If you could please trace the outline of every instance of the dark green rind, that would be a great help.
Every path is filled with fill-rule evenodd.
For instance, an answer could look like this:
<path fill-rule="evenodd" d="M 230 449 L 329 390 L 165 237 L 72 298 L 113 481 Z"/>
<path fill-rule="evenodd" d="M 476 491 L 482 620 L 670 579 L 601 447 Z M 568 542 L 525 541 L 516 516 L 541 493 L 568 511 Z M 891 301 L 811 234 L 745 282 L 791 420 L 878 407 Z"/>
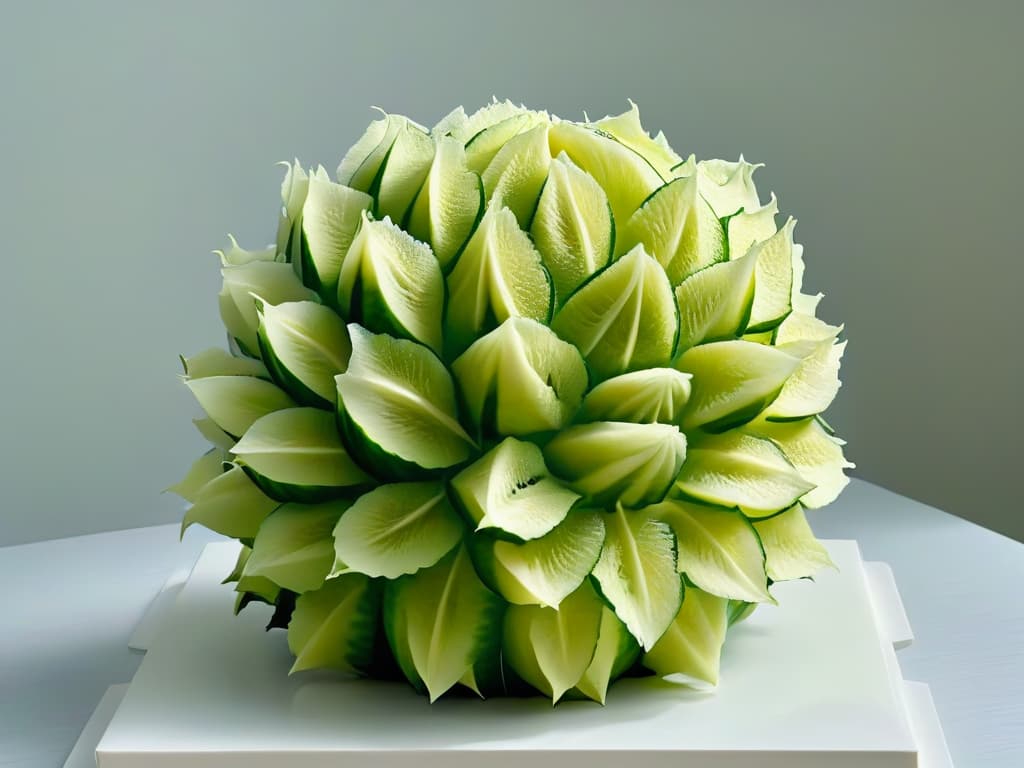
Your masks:
<path fill-rule="evenodd" d="M 373 636 L 372 648 L 364 670 L 366 676 L 376 679 L 397 682 L 405 681 L 406 677 L 392 651 L 387 638 L 384 619 L 384 600 L 386 588 L 389 580 L 381 578 L 373 578 L 371 583 L 374 594 L 374 606 L 373 619 L 375 624 Z"/>
<path fill-rule="evenodd" d="M 443 361 L 448 365 L 466 351 L 474 343 L 496 329 L 501 325 L 489 303 L 486 309 L 483 324 L 480 330 L 474 334 L 459 334 L 448 323 L 447 313 L 450 297 L 450 290 L 446 278 L 443 283 L 445 292 L 442 316 L 443 342 Z M 544 320 L 540 322 L 549 328 L 556 312 L 556 295 L 553 278 L 542 260 L 539 264 L 545 278 L 548 290 L 548 309 Z M 472 237 L 472 232 L 462 249 L 449 264 L 449 273 L 454 268 L 466 245 Z M 523 231 L 528 237 L 530 233 Z"/>
<path fill-rule="evenodd" d="M 724 252 L 725 256 L 724 261 L 728 261 L 732 260 L 731 253 L 731 246 L 728 234 L 728 228 L 730 220 L 744 211 L 742 207 L 741 209 L 734 213 L 723 217 L 718 217 L 719 223 L 723 231 L 724 236 L 723 238 Z M 706 199 L 700 197 L 707 203 Z"/>
<path fill-rule="evenodd" d="M 453 471 L 445 487 L 447 496 L 454 509 L 460 514 L 467 524 L 469 531 L 473 534 L 468 542 L 471 558 L 477 566 L 476 560 L 473 556 L 473 549 L 476 544 L 476 540 L 482 537 L 489 536 L 492 541 L 503 541 L 515 544 L 522 544 L 530 541 L 498 527 L 488 527 L 476 532 L 476 527 L 479 523 L 473 516 L 463 501 L 459 492 L 452 486 L 451 481 L 458 472 Z M 493 445 L 488 445 L 479 456 L 458 467 L 468 466 L 487 457 L 490 451 L 506 438 L 501 438 Z M 581 495 L 569 508 L 565 516 L 558 525 L 562 524 L 568 517 L 581 508 L 581 503 L 584 499 Z M 545 473 L 542 477 L 549 477 L 564 487 L 569 488 L 569 484 L 554 475 L 545 464 Z M 500 593 L 492 584 L 485 581 L 486 585 L 494 591 Z M 533 442 L 523 438 L 522 442 Z"/>
<path fill-rule="evenodd" d="M 641 647 L 623 625 L 623 630 L 620 640 L 618 651 L 610 673 L 608 684 L 610 688 L 615 681 L 626 675 L 628 671 L 638 663 L 642 653 Z M 590 697 L 584 694 L 577 688 L 573 688 L 564 695 L 563 699 L 593 701 Z"/>
<path fill-rule="evenodd" d="M 773 423 L 786 423 L 804 421 L 819 415 L 815 413 L 811 413 L 809 414 L 790 416 L 766 416 L 765 421 Z"/>
<path fill-rule="evenodd" d="M 609 685 L 624 674 L 635 665 L 642 655 L 642 651 L 641 647 L 627 630 L 622 636 L 620 643 L 619 651 L 612 669 Z"/>
<path fill-rule="evenodd" d="M 244 547 L 239 550 L 239 554 L 232 572 L 220 583 L 224 585 L 238 582 L 242 576 L 245 565 L 251 553 L 251 548 Z"/>
<path fill-rule="evenodd" d="M 248 590 L 238 590 L 234 611 L 236 615 L 248 605 L 253 602 L 263 603 L 269 605 L 275 605 L 278 598 L 282 590 L 276 585 L 272 585 L 272 588 L 265 592 L 260 592 Z M 273 584 L 267 579 L 268 584 Z"/>
<path fill-rule="evenodd" d="M 744 514 L 740 507 L 724 507 L 720 505 L 715 505 L 699 500 L 694 500 L 696 506 L 706 507 L 709 509 L 728 513 L 738 518 L 753 535 L 761 554 L 763 561 L 767 556 L 761 536 L 754 525 L 754 520 L 758 521 L 774 517 L 782 512 L 771 514 L 765 517 L 751 518 Z M 691 580 L 688 573 L 683 571 L 684 588 L 691 587 L 702 589 L 699 585 Z M 673 532 L 676 536 L 677 545 L 680 537 L 673 527 Z M 766 576 L 766 589 L 772 582 Z M 684 500 L 685 494 L 679 493 L 679 498 Z M 730 604 L 734 602 L 744 602 L 736 600 L 729 600 Z M 748 605 L 756 605 L 756 603 L 744 603 Z M 671 522 L 666 520 L 671 528 Z M 781 511 L 786 511 L 792 507 L 786 509 Z"/>
<path fill-rule="evenodd" d="M 781 385 L 775 392 L 717 420 L 701 425 L 700 429 L 709 434 L 719 434 L 748 423 L 754 419 L 775 401 L 782 389 Z"/>
<path fill-rule="evenodd" d="M 258 351 L 252 351 L 238 338 L 228 333 L 227 335 L 229 351 L 233 354 L 240 357 L 246 357 L 257 360 L 263 360 Z"/>
<path fill-rule="evenodd" d="M 497 395 L 496 386 L 492 386 L 485 397 L 480 417 L 479 424 L 471 412 L 460 382 L 456 376 L 452 375 L 456 398 L 456 409 L 459 422 L 466 428 L 467 432 L 476 443 L 481 446 L 481 455 L 485 454 L 494 446 L 500 443 L 505 438 L 495 428 L 497 416 Z M 446 367 L 450 372 L 453 359 L 446 356 Z"/>
<path fill-rule="evenodd" d="M 496 686 L 501 679 L 501 633 L 499 629 L 502 625 L 507 605 L 498 594 L 488 589 L 488 604 L 486 614 L 485 628 L 481 628 L 477 635 L 480 650 L 477 661 L 474 665 L 474 672 L 477 678 L 477 683 L 482 689 Z"/>
<path fill-rule="evenodd" d="M 520 677 L 502 655 L 501 664 L 501 672 L 503 679 L 503 685 L 504 691 L 502 695 L 511 698 L 530 698 L 546 695 L 536 689 Z"/>
<path fill-rule="evenodd" d="M 352 613 L 352 621 L 345 627 L 348 631 L 342 640 L 346 647 L 343 659 L 344 667 L 335 668 L 345 672 L 383 679 L 401 679 L 391 671 L 394 663 L 383 637 L 383 629 L 381 621 L 381 606 L 383 586 L 380 580 L 368 578 L 361 574 L 347 574 L 337 578 L 348 581 L 352 590 L 361 590 Z M 312 669 L 299 669 L 298 674 Z M 317 670 L 330 669 L 335 667 L 321 667 Z M 343 586 L 345 582 L 339 582 L 338 586 Z M 297 598 L 301 602 L 303 595 Z"/>
<path fill-rule="evenodd" d="M 260 356 L 269 371 L 274 382 L 288 393 L 298 404 L 318 408 L 324 410 L 332 410 L 334 405 L 310 389 L 289 371 L 280 361 L 274 353 L 265 333 L 262 321 L 256 335 L 261 355 Z"/>
<path fill-rule="evenodd" d="M 748 333 L 748 326 L 751 316 L 753 308 L 753 297 L 756 290 L 756 284 L 753 292 L 752 290 L 747 300 L 745 310 L 741 318 L 740 324 L 734 337 L 731 337 L 737 339 Z M 709 339 L 705 341 L 717 341 L 720 339 Z"/>
<path fill-rule="evenodd" d="M 530 543 L 515 538 L 503 533 L 500 529 L 487 529 L 467 536 L 467 548 L 476 573 L 487 588 L 504 599 L 497 577 L 493 548 L 496 543 L 502 542 L 520 545 Z M 582 499 L 575 503 L 559 526 L 564 525 L 571 515 L 587 514 L 600 511 L 592 508 L 582 509 L 580 503 Z M 603 547 L 603 542 L 588 569 L 588 575 L 600 558 Z"/>
<path fill-rule="evenodd" d="M 678 304 L 675 300 L 675 287 L 670 284 L 672 299 L 672 307 L 676 318 L 675 328 L 670 351 L 666 360 L 660 364 L 664 366 L 671 366 L 673 361 L 676 357 L 677 351 L 679 347 L 679 342 L 681 334 L 681 313 Z M 658 366 L 646 366 L 649 368 Z"/>
<path fill-rule="evenodd" d="M 446 278 L 456 262 L 475 233 L 486 211 L 486 195 L 482 178 L 479 174 L 474 174 L 477 176 L 479 199 L 479 204 L 476 218 L 466 238 L 448 263 L 447 268 L 442 271 Z M 447 282 L 445 279 L 445 289 L 447 298 Z"/>
<path fill-rule="evenodd" d="M 443 332 L 442 358 L 447 366 L 464 353 L 473 343 L 497 328 L 500 324 L 490 305 L 486 307 L 483 323 L 479 332 L 467 334 L 459 333 L 449 325 L 447 314 L 450 296 L 450 290 L 446 278 L 445 283 L 446 296 L 445 311 L 442 328 Z M 453 265 L 457 260 L 453 259 Z"/>
<path fill-rule="evenodd" d="M 687 493 L 679 488 L 677 484 L 673 483 L 667 498 L 673 498 L 717 510 L 733 512 L 737 512 L 752 523 L 765 521 L 778 516 L 792 508 L 797 499 L 781 509 L 756 515 L 748 515 L 738 507 L 727 507 Z M 760 545 L 761 542 L 760 535 L 756 536 Z M 764 553 L 763 543 L 761 548 Z"/>
<path fill-rule="evenodd" d="M 757 603 L 748 603 L 743 601 L 733 600 L 729 600 L 727 609 L 728 625 L 730 627 L 734 624 L 742 621 L 753 613 L 757 606 Z"/>
<path fill-rule="evenodd" d="M 826 432 L 829 435 L 834 437 L 836 433 L 835 429 L 825 420 L 822 414 L 818 414 L 814 417 Z"/>
<path fill-rule="evenodd" d="M 348 322 L 356 323 L 372 333 L 388 335 L 397 338 L 413 341 L 424 346 L 437 354 L 437 350 L 433 349 L 428 343 L 412 334 L 389 309 L 381 294 L 376 291 L 368 291 L 364 289 L 362 274 L 353 283 L 347 314 L 340 308 L 337 313 Z M 441 307 L 442 323 L 447 303 L 447 285 L 443 280 L 444 292 Z M 338 300 L 339 307 L 342 302 Z"/>
<path fill-rule="evenodd" d="M 580 352 L 587 370 L 589 389 L 613 376 L 654 367 L 673 365 L 676 355 L 680 334 L 681 317 L 678 305 L 675 299 L 675 287 L 669 283 L 672 300 L 671 304 L 676 320 L 670 351 L 667 357 L 663 360 L 655 361 L 648 365 L 633 365 L 624 370 L 608 376 L 601 376 L 597 374 L 595 368 L 585 356 Z M 558 333 L 554 326 L 559 314 L 578 293 L 618 263 L 619 259 L 611 258 L 607 264 L 586 278 L 572 291 L 565 298 L 551 315 L 548 325 L 558 338 L 575 346 L 575 343 Z"/>
<path fill-rule="evenodd" d="M 498 595 L 481 581 L 489 596 L 487 611 L 475 638 L 478 650 L 477 659 L 472 668 L 482 695 L 506 695 L 508 667 L 502 663 L 500 630 L 507 605 Z M 404 619 L 399 608 L 403 590 L 418 574 L 410 574 L 385 582 L 382 605 L 382 622 L 391 656 L 403 676 L 420 695 L 428 695 L 427 687 L 420 677 L 411 658 L 407 658 L 401 651 L 402 637 L 406 632 Z M 457 547 L 445 556 L 441 562 L 452 558 L 459 551 Z M 456 689 L 451 689 L 445 696 L 454 694 Z"/>
<path fill-rule="evenodd" d="M 610 238 L 608 256 L 603 266 L 606 266 L 611 263 L 614 259 L 615 250 L 618 232 L 617 227 L 616 220 L 612 209 L 610 203 L 606 203 L 608 210 L 610 225 Z"/>
<path fill-rule="evenodd" d="M 481 651 L 473 667 L 474 676 L 481 697 L 486 698 L 505 694 L 505 682 L 501 644 L 501 628 L 507 605 L 493 590 L 488 589 L 494 596 L 488 607 L 487 620 L 488 630 L 479 632 L 477 636 Z"/>
<path fill-rule="evenodd" d="M 453 268 L 456 262 L 473 236 L 486 210 L 486 198 L 482 178 L 478 173 L 468 171 L 476 176 L 479 199 L 476 217 L 465 238 L 446 265 L 442 266 L 442 275 L 445 279 Z M 407 232 L 410 218 L 419 196 L 425 188 L 425 183 L 414 199 L 412 204 L 403 218 L 401 228 Z M 443 280 L 447 299 L 447 279 Z M 430 239 L 427 241 L 433 251 L 434 244 Z"/>
<path fill-rule="evenodd" d="M 337 412 L 338 426 L 342 441 L 352 458 L 365 472 L 383 482 L 410 481 L 426 479 L 439 474 L 440 470 L 427 470 L 394 454 L 387 452 L 369 438 L 366 433 L 351 417 L 345 410 L 339 396 L 339 406 Z"/>
<path fill-rule="evenodd" d="M 384 588 L 382 604 L 382 623 L 391 653 L 402 674 L 419 695 L 427 695 L 427 690 L 423 681 L 419 676 L 412 660 L 397 650 L 401 637 L 406 634 L 406 625 L 398 605 L 403 588 L 407 585 L 412 576 L 403 576 L 395 580 L 387 581 Z"/>
<path fill-rule="evenodd" d="M 353 498 L 372 489 L 375 485 L 371 483 L 365 483 L 349 486 L 324 486 L 300 485 L 277 482 L 257 472 L 250 467 L 239 462 L 244 472 L 263 493 L 272 499 L 283 502 L 294 502 L 310 504 L 319 503 L 339 499 Z"/>
<path fill-rule="evenodd" d="M 710 263 L 685 276 L 683 280 L 710 266 L 730 261 L 730 253 L 728 235 L 727 220 L 740 213 L 742 209 L 736 213 L 724 218 L 716 217 L 721 231 L 722 252 L 720 256 Z M 667 180 L 662 177 L 665 183 L 650 193 L 635 210 L 639 211 L 664 190 L 673 184 L 690 180 L 690 177 L 677 177 Z M 697 196 L 700 201 L 711 207 L 704 197 L 698 191 Z M 673 291 L 682 281 L 672 285 Z M 678 165 L 685 164 L 685 160 Z"/>
<path fill-rule="evenodd" d="M 610 610 L 618 617 L 618 613 L 615 606 L 602 590 L 599 580 L 591 573 L 588 577 L 596 593 Z M 665 523 L 672 535 L 673 545 L 673 561 L 678 563 L 678 543 L 675 533 L 667 523 Z M 685 577 L 680 574 L 680 603 L 676 609 L 677 613 L 685 599 L 686 583 Z M 633 637 L 627 626 L 623 623 L 627 634 L 639 645 L 639 640 Z M 667 631 L 668 627 L 664 630 Z"/>
<path fill-rule="evenodd" d="M 798 497 L 789 504 L 778 510 L 757 515 L 748 515 L 739 507 L 727 508 L 731 511 L 736 511 L 748 518 L 752 522 L 760 522 L 768 520 L 778 516 L 788 511 L 795 504 L 803 497 Z M 799 473 L 795 466 L 777 441 L 767 438 L 761 437 L 760 439 L 770 442 L 779 452 L 780 456 L 784 462 Z M 763 554 L 767 555 L 760 536 L 755 527 L 754 532 Z M 698 503 L 708 506 L 721 506 L 702 500 L 694 500 Z M 678 491 L 680 498 L 688 498 L 687 495 L 678 490 L 676 486 L 672 487 Z M 772 584 L 769 578 L 769 586 Z"/>
<path fill-rule="evenodd" d="M 500 539 L 494 535 L 495 528 L 477 533 L 472 533 L 466 537 L 468 551 L 475 571 L 486 587 L 497 595 L 500 594 L 494 567 L 493 556 L 489 552 L 493 547 L 494 543 Z M 452 497 L 458 494 L 448 494 Z"/>
<path fill-rule="evenodd" d="M 287 629 L 293 613 L 295 609 L 296 600 L 299 595 L 295 592 L 282 588 L 274 602 L 274 611 L 265 628 L 268 631 L 276 628 L 283 629 Z"/>
<path fill-rule="evenodd" d="M 580 494 L 582 498 L 575 504 L 573 508 L 593 508 L 610 512 L 614 511 L 617 502 L 625 489 L 629 487 L 630 483 L 627 478 L 620 486 L 613 486 L 605 492 L 597 495 L 587 495 L 573 487 L 572 482 L 564 479 L 569 474 L 563 471 L 567 468 L 558 462 L 551 459 L 548 454 L 544 453 L 545 461 L 553 477 L 569 488 Z M 659 488 L 651 487 L 636 506 L 623 506 L 629 510 L 638 509 L 648 505 L 659 503 L 666 498 L 674 487 L 681 465 L 671 477 L 664 486 Z M 582 421 L 578 424 L 590 424 L 596 422 Z"/>
<path fill-rule="evenodd" d="M 602 137 L 611 140 L 642 160 L 646 165 L 650 167 L 657 177 L 661 179 L 663 183 L 670 183 L 671 180 L 666 180 L 664 176 L 656 169 L 649 159 L 632 147 L 621 141 L 613 135 L 599 128 L 592 126 L 584 126 L 585 128 Z M 646 202 L 654 193 L 652 192 L 644 202 Z M 642 207 L 643 203 L 637 208 Z"/>
<path fill-rule="evenodd" d="M 300 227 L 301 239 L 299 254 L 299 262 L 301 266 L 301 272 L 300 276 L 304 285 L 317 293 L 322 303 L 334 310 L 347 323 L 347 319 L 342 312 L 338 302 L 336 289 L 330 290 L 326 284 L 322 282 L 321 278 L 312 260 L 306 238 Z M 301 215 L 298 220 L 301 225 Z"/>
<path fill-rule="evenodd" d="M 677 345 L 672 360 L 673 368 L 680 357 L 688 350 L 705 344 L 739 339 L 748 332 L 747 326 L 749 322 L 753 307 L 754 288 L 752 289 L 745 303 L 744 311 L 737 328 L 731 335 L 709 336 L 702 339 L 697 343 L 685 349 L 681 348 L 678 344 L 679 335 L 681 335 L 681 313 L 679 313 L 680 319 L 680 333 L 677 337 Z M 686 279 L 693 277 L 703 271 L 730 260 L 714 262 L 689 275 Z M 677 312 L 679 312 L 678 301 L 677 302 Z M 674 286 L 674 291 L 678 286 Z"/>
<path fill-rule="evenodd" d="M 485 584 L 493 591 L 498 591 L 491 581 L 486 580 L 480 572 L 480 568 L 474 554 L 474 549 L 479 547 L 480 542 L 487 541 L 505 541 L 511 543 L 520 544 L 526 541 L 498 527 L 490 527 L 477 531 L 476 527 L 478 523 L 469 511 L 458 492 L 452 488 L 450 482 L 446 486 L 447 495 L 453 507 L 467 524 L 469 530 L 472 534 L 468 543 L 471 557 L 478 572 Z"/>
<path fill-rule="evenodd" d="M 743 333 L 760 333 L 775 330 L 792 312 L 791 306 L 790 309 L 777 318 L 757 324 L 752 326 L 748 326 Z"/>
<path fill-rule="evenodd" d="M 358 621 L 353 624 L 353 637 L 368 638 L 363 645 L 350 648 L 345 660 L 358 672 L 375 677 L 386 677 L 390 669 L 394 669 L 394 664 L 383 636 L 383 627 L 381 621 L 381 609 L 383 594 L 383 585 L 379 579 L 369 579 L 366 590 L 359 603 Z"/>
<path fill-rule="evenodd" d="M 255 602 L 269 605 L 273 605 L 272 601 L 255 593 L 249 592 L 241 592 L 237 595 L 234 607 L 234 613 L 236 616 L 250 604 Z"/>
<path fill-rule="evenodd" d="M 371 212 L 374 217 L 378 217 L 379 207 L 380 186 L 383 178 L 386 167 L 398 136 L 399 129 L 395 133 L 389 146 L 368 188 L 363 190 L 373 198 L 373 203 Z M 362 164 L 353 176 L 353 181 L 357 175 L 362 168 Z"/>

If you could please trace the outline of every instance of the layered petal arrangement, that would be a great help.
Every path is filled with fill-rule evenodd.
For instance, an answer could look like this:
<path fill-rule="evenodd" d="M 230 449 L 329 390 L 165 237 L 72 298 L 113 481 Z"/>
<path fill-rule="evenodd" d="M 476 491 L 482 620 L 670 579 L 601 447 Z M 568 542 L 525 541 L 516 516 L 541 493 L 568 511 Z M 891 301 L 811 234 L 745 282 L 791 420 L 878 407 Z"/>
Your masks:
<path fill-rule="evenodd" d="M 240 609 L 253 599 L 275 605 L 271 626 L 286 628 L 296 671 L 320 667 L 380 678 L 403 677 L 433 700 L 449 691 L 605 699 L 610 683 L 624 675 L 659 675 L 697 686 L 715 686 L 728 627 L 772 597 L 772 583 L 808 577 L 831 561 L 807 525 L 805 510 L 831 503 L 847 482 L 842 444 L 820 416 L 839 390 L 840 329 L 815 317 L 819 297 L 802 293 L 803 260 L 791 219 L 778 225 L 776 199 L 762 204 L 752 181 L 754 164 L 684 158 L 641 127 L 637 108 L 594 122 L 574 122 L 499 101 L 468 115 L 459 107 L 430 130 L 402 116 L 384 115 L 347 153 L 334 174 L 287 165 L 276 245 L 250 252 L 234 243 L 221 254 L 223 286 L 219 299 L 229 345 L 184 359 L 184 379 L 206 414 L 196 425 L 213 446 L 172 490 L 190 502 L 183 527 L 197 523 L 242 543 L 233 581 Z"/>

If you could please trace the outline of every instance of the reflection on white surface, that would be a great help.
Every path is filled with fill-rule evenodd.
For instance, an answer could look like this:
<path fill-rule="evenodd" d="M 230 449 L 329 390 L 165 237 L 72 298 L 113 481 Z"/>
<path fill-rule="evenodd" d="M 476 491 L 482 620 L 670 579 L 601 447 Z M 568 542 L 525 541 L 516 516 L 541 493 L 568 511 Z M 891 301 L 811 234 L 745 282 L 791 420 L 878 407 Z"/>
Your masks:
<path fill-rule="evenodd" d="M 352 679 L 322 672 L 286 676 L 291 663 L 284 632 L 263 632 L 270 609 L 252 605 L 236 618 L 232 613 L 233 591 L 219 582 L 234 564 L 235 543 L 209 546 L 181 595 L 161 637 L 149 653 L 102 743 L 100 767 L 131 764 L 116 761 L 134 751 L 168 750 L 184 756 L 211 753 L 301 750 L 288 758 L 288 765 L 322 765 L 318 760 L 340 752 L 399 752 L 496 750 L 487 765 L 499 768 L 502 753 L 510 761 L 563 750 L 692 750 L 710 753 L 762 750 L 834 753 L 868 750 L 876 753 L 872 766 L 905 765 L 914 745 L 887 669 L 886 643 L 879 639 L 857 547 L 853 542 L 830 542 L 831 553 L 840 570 L 822 572 L 815 582 L 791 582 L 773 587 L 782 607 L 764 606 L 732 630 L 722 659 L 721 686 L 712 693 L 695 691 L 652 678 L 619 681 L 610 689 L 606 707 L 589 702 L 565 702 L 554 708 L 544 699 L 493 699 L 445 698 L 432 705 L 404 684 Z"/>

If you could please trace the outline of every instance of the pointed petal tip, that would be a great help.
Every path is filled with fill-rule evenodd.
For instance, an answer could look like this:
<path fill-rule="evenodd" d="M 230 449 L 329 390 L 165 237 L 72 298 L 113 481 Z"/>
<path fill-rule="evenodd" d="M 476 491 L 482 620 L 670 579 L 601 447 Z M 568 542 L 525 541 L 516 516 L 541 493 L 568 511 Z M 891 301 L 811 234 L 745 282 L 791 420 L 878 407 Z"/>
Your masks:
<path fill-rule="evenodd" d="M 267 306 L 274 306 L 254 291 L 249 291 L 248 294 L 254 301 L 256 309 L 258 315 L 262 315 L 265 313 Z"/>

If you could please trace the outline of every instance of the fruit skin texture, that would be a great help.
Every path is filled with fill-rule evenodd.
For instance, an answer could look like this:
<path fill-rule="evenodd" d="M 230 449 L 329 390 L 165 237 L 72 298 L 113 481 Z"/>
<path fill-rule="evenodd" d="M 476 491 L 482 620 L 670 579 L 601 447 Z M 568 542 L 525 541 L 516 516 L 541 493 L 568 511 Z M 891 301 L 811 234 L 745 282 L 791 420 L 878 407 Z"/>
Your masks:
<path fill-rule="evenodd" d="M 255 601 L 274 607 L 269 626 L 287 628 L 296 672 L 320 667 L 377 678 L 403 678 L 432 701 L 461 691 L 483 696 L 536 694 L 603 701 L 621 675 L 655 675 L 702 688 L 719 684 L 719 658 L 728 628 L 762 602 L 774 603 L 772 583 L 809 576 L 832 563 L 806 522 L 805 511 L 831 503 L 847 483 L 843 444 L 820 416 L 838 392 L 842 329 L 815 316 L 820 299 L 802 292 L 803 248 L 793 240 L 793 219 L 778 223 L 778 201 L 762 202 L 752 180 L 755 164 L 685 158 L 642 128 L 637 108 L 594 122 L 575 122 L 497 100 L 469 115 L 459 106 L 430 130 L 403 116 L 384 114 L 347 153 L 335 173 L 286 163 L 275 245 L 251 252 L 236 244 L 220 252 L 224 285 L 218 301 L 229 344 L 183 359 L 185 381 L 206 413 L 195 425 L 212 446 L 171 490 L 190 502 L 182 529 L 196 523 L 241 542 L 238 564 L 226 580 L 238 594 L 236 611 Z"/>

